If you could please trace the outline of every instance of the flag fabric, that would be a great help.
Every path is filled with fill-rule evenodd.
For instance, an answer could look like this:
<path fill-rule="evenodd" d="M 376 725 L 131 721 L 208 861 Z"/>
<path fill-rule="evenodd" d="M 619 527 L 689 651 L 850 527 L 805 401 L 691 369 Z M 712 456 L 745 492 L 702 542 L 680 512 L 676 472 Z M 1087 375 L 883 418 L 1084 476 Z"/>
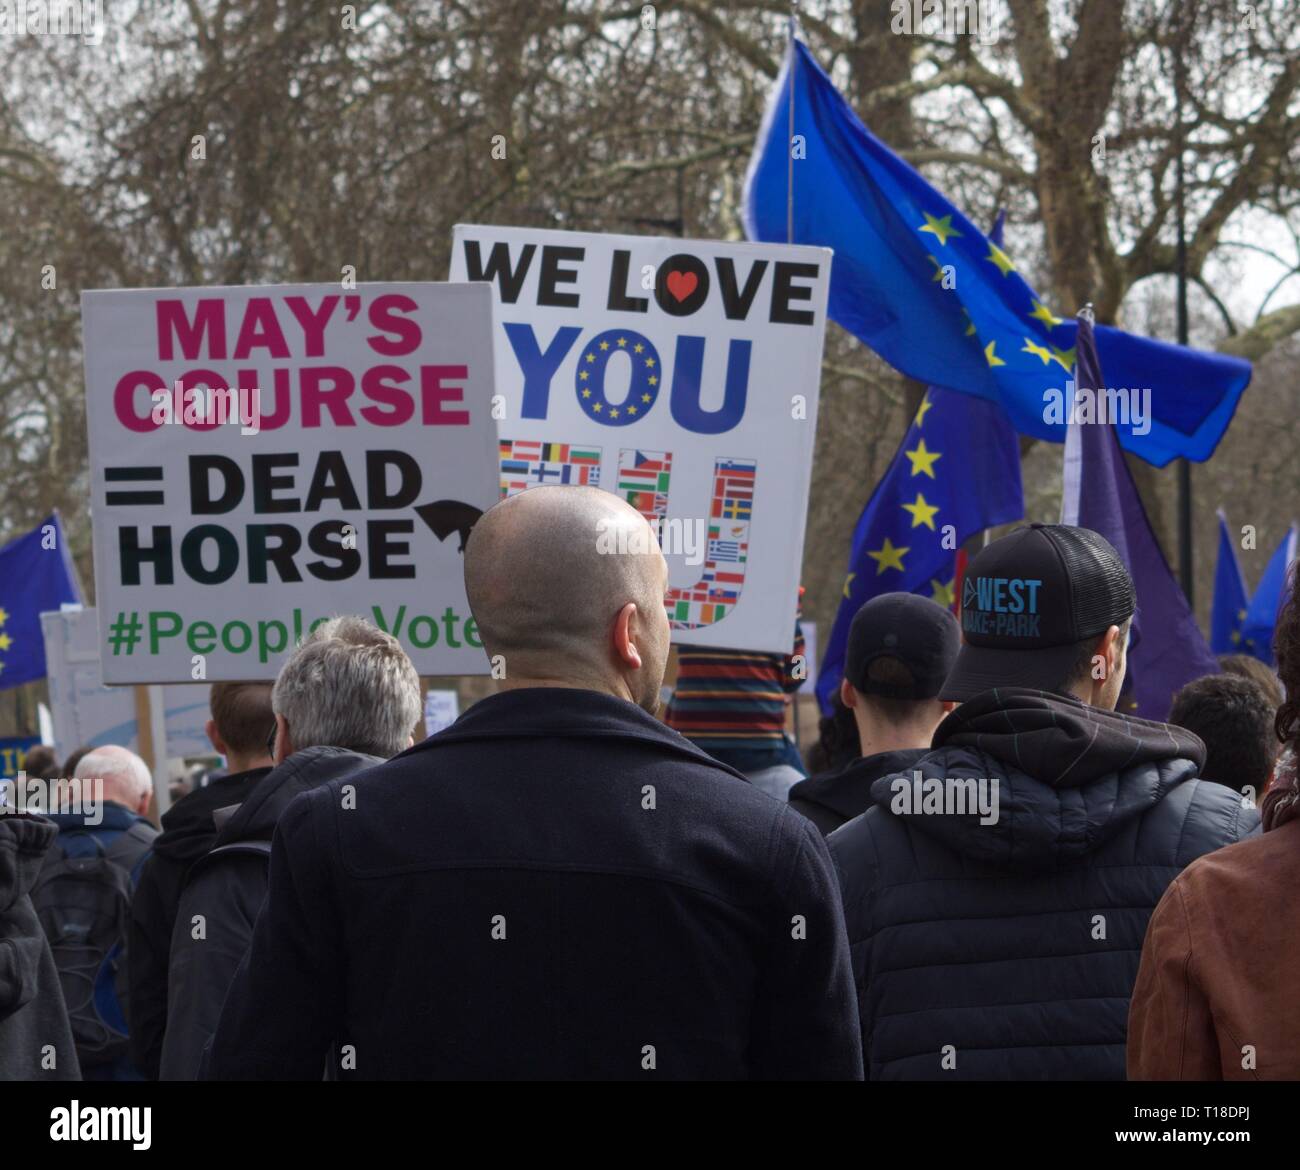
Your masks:
<path fill-rule="evenodd" d="M 957 553 L 962 542 L 986 528 L 1020 519 L 1024 514 L 1018 440 L 997 403 L 932 387 L 927 393 L 903 441 L 856 523 L 843 594 L 817 679 L 816 690 L 823 711 L 829 714 L 842 674 L 849 627 L 856 612 L 870 598 L 888 592 L 917 592 L 950 609 L 954 603 Z"/>
<path fill-rule="evenodd" d="M 79 603 L 81 599 L 58 513 L 56 511 L 35 529 L 0 548 L 0 689 L 6 689 L 46 677 L 46 661 L 40 617 L 41 612 L 58 610 L 64 603 Z"/>
<path fill-rule="evenodd" d="M 1219 526 L 1219 545 L 1216 566 L 1211 614 L 1210 648 L 1217 655 L 1239 653 L 1254 654 L 1253 646 L 1243 640 L 1241 631 L 1243 622 L 1247 615 L 1248 595 L 1246 584 L 1236 553 L 1236 546 L 1229 529 L 1225 513 L 1220 508 L 1218 512 Z"/>
<path fill-rule="evenodd" d="M 1024 435 L 1061 442 L 1068 422 L 1046 409 L 1048 391 L 1057 405 L 1069 405 L 1077 325 L 1046 308 L 1017 270 L 1013 261 L 917 172 L 868 131 L 802 43 L 793 37 L 750 161 L 745 190 L 744 221 L 750 239 L 825 246 L 834 249 L 828 315 L 900 371 L 921 382 L 1001 402 L 1013 426 Z M 1179 455 L 1201 462 L 1213 453 L 1251 376 L 1248 361 L 1179 347 L 1098 326 L 1095 339 L 1106 368 L 1123 371 L 1133 388 L 1150 388 L 1148 420 L 1123 419 L 1117 430 L 1121 446 L 1160 468 Z M 793 171 L 793 231 L 788 233 L 788 189 Z M 793 82 L 793 141 L 790 134 L 789 100 Z"/>
<path fill-rule="evenodd" d="M 1270 560 L 1247 608 L 1241 631 L 1242 641 L 1250 644 L 1250 654 L 1271 666 L 1276 665 L 1273 650 L 1273 635 L 1277 616 L 1295 584 L 1289 572 L 1297 557 L 1297 525 L 1293 523 L 1285 534 Z"/>
<path fill-rule="evenodd" d="M 1114 545 L 1134 580 L 1138 607 L 1132 624 L 1127 677 L 1119 709 L 1156 721 L 1166 720 L 1174 692 L 1193 679 L 1218 672 L 1218 665 L 1160 549 L 1128 467 L 1124 461 L 1113 424 L 1072 423 L 1066 440 L 1062 522 L 1096 530 Z M 1080 390 L 1098 391 L 1105 387 L 1090 320 L 1079 316 L 1076 381 Z"/>

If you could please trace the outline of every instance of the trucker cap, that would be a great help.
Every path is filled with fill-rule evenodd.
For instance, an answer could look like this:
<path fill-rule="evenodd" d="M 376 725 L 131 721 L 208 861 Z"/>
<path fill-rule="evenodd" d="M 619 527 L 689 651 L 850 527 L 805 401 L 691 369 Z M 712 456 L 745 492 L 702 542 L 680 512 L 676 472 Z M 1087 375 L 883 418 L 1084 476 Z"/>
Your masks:
<path fill-rule="evenodd" d="M 907 593 L 896 592 L 876 596 L 865 603 L 853 617 L 847 641 L 844 676 L 859 692 L 901 699 L 923 700 L 936 697 L 951 669 L 960 647 L 960 633 L 957 620 L 951 612 L 925 597 Z M 897 659 L 912 677 L 912 685 L 891 684 L 868 678 L 869 666 L 881 657 Z"/>
<path fill-rule="evenodd" d="M 991 687 L 1019 686 L 1048 691 L 1058 689 L 1077 659 L 1078 644 L 1126 621 L 1135 611 L 1136 597 L 1132 578 L 1115 548 L 1101 535 L 1089 529 L 1064 525 L 1030 524 L 988 544 L 971 559 L 962 583 L 961 610 L 962 648 L 939 697 L 962 702 Z"/>

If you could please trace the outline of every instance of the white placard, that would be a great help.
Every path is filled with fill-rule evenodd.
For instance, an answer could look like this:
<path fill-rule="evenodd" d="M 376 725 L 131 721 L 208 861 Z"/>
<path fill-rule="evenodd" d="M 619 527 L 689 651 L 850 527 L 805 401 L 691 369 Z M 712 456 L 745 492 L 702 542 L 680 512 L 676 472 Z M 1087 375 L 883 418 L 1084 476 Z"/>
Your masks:
<path fill-rule="evenodd" d="M 827 249 L 460 225 L 454 229 L 452 280 L 490 280 L 497 296 L 496 386 L 502 398 L 500 481 L 506 495 L 545 483 L 594 484 L 620 494 L 660 527 L 660 540 L 671 566 L 667 605 L 675 642 L 787 653 L 795 614 L 814 442 L 831 254 Z"/>
<path fill-rule="evenodd" d="M 459 714 L 458 694 L 455 690 L 445 689 L 428 690 L 425 695 L 424 714 L 426 734 L 432 735 L 454 723 Z"/>
<path fill-rule="evenodd" d="M 492 417 L 492 307 L 488 287 L 424 283 L 207 288 L 86 292 L 82 299 L 97 595 L 101 613 L 104 681 L 111 683 L 272 679 L 298 639 L 317 622 L 335 614 L 361 614 L 400 638 L 421 674 L 487 673 L 489 667 L 465 600 L 460 548 L 474 518 L 497 499 L 496 424 Z"/>

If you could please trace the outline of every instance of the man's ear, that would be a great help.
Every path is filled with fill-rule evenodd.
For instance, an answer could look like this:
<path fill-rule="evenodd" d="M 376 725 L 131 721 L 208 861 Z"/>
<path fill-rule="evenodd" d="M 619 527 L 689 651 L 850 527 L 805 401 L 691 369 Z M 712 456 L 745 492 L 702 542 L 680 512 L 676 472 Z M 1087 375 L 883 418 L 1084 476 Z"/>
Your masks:
<path fill-rule="evenodd" d="M 294 748 L 291 740 L 289 727 L 283 715 L 275 714 L 276 732 L 272 763 L 277 766 L 294 753 Z"/>
<path fill-rule="evenodd" d="M 852 685 L 846 678 L 842 678 L 840 686 L 840 696 L 842 704 L 846 707 L 851 709 L 857 707 L 857 693 L 855 689 Z"/>
<path fill-rule="evenodd" d="M 228 757 L 228 750 L 219 734 L 214 720 L 210 718 L 205 722 L 205 734 L 218 754 L 224 757 Z"/>
<path fill-rule="evenodd" d="M 615 653 L 622 665 L 632 669 L 639 669 L 642 665 L 642 659 L 636 643 L 638 632 L 637 622 L 639 618 L 637 604 L 628 601 L 616 616 L 613 631 L 613 645 Z"/>
<path fill-rule="evenodd" d="M 950 701 L 941 701 L 942 708 L 945 715 L 950 714 L 959 704 L 955 701 L 948 700 Z"/>

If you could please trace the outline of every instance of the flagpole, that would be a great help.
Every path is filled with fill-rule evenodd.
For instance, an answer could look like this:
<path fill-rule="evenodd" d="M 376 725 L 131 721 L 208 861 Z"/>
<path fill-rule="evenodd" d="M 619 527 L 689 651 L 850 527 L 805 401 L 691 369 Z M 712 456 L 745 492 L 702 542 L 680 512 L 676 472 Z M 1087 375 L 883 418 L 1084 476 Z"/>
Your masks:
<path fill-rule="evenodd" d="M 794 190 L 794 158 L 793 153 L 795 94 L 795 68 L 796 64 L 795 47 L 798 17 L 798 0 L 792 0 L 789 22 L 788 102 L 787 167 L 787 244 L 793 244 Z"/>
<path fill-rule="evenodd" d="M 1177 342 L 1185 348 L 1189 344 L 1187 256 L 1185 213 L 1185 174 L 1184 170 L 1185 136 L 1183 105 L 1186 80 L 1182 37 L 1175 55 L 1174 72 L 1177 129 L 1176 190 L 1177 243 L 1176 250 Z M 1194 609 L 1194 575 L 1192 538 L 1192 490 L 1190 461 L 1183 457 L 1178 460 L 1177 497 L 1180 579 L 1189 607 Z"/>

